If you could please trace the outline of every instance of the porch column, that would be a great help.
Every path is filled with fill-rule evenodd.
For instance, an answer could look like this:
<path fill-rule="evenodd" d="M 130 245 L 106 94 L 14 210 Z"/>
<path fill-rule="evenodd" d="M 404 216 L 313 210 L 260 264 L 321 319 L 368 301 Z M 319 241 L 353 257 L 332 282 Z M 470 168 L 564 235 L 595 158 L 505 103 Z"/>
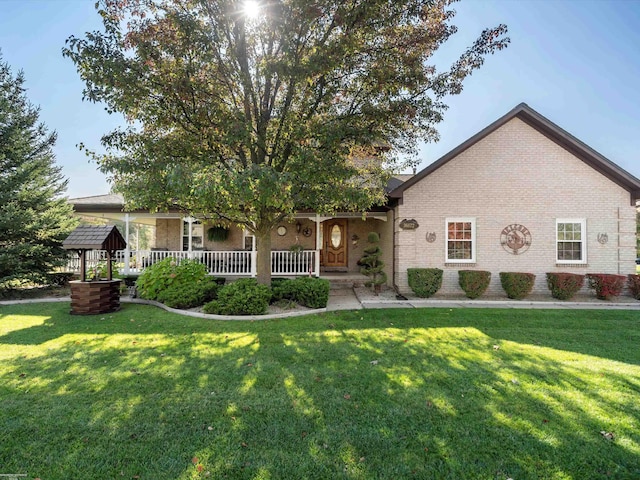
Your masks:
<path fill-rule="evenodd" d="M 130 245 L 129 241 L 130 229 L 130 220 L 129 213 L 125 213 L 125 234 L 126 244 L 125 249 L 124 270 L 124 274 L 129 276 L 130 270 Z"/>
<path fill-rule="evenodd" d="M 317 213 L 314 220 L 316 224 L 316 234 L 315 251 L 316 249 L 315 256 L 315 263 L 314 267 L 315 271 L 315 275 L 319 277 L 320 275 L 320 256 L 321 244 L 322 240 L 320 237 L 320 225 L 321 221 L 319 216 Z"/>

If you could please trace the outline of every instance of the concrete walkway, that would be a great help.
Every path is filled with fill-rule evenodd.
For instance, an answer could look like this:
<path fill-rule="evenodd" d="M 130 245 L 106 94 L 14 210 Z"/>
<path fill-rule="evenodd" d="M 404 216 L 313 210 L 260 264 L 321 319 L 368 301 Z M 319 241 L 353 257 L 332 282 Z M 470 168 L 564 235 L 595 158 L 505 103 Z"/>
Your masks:
<path fill-rule="evenodd" d="M 362 309 L 363 306 L 356 296 L 353 288 L 331 288 L 329 295 L 329 299 L 326 307 L 327 311 L 350 310 Z"/>

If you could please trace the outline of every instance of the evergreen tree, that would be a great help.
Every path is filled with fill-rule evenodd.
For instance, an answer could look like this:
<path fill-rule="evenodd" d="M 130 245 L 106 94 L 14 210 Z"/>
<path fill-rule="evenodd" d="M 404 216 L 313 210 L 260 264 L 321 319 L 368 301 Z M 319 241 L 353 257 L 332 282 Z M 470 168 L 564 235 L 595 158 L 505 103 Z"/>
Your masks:
<path fill-rule="evenodd" d="M 38 121 L 40 109 L 30 104 L 25 93 L 23 72 L 13 76 L 10 67 L 0 59 L 0 290 L 25 282 L 42 282 L 53 268 L 63 263 L 65 253 L 61 246 L 62 242 L 74 227 L 77 221 L 74 217 L 72 207 L 62 195 L 66 189 L 67 183 L 55 161 L 52 148 L 56 140 L 56 134 L 48 132 L 46 126 Z"/>
<path fill-rule="evenodd" d="M 387 275 L 383 270 L 385 263 L 381 260 L 382 252 L 379 246 L 380 239 L 378 234 L 375 232 L 370 232 L 368 235 L 368 242 L 370 246 L 364 249 L 364 256 L 357 262 L 361 267 L 360 272 L 372 279 L 365 283 L 365 286 L 372 286 L 375 294 L 378 295 L 381 289 L 381 285 L 385 284 L 387 280 Z"/>

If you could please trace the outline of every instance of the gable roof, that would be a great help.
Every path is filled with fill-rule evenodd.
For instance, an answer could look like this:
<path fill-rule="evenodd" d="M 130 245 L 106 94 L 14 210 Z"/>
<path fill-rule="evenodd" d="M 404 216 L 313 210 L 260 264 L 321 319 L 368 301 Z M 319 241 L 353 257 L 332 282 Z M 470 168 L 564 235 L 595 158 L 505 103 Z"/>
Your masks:
<path fill-rule="evenodd" d="M 505 115 L 494 122 L 397 187 L 388 194 L 390 199 L 401 199 L 405 190 L 418 182 L 511 120 L 517 118 L 536 130 L 572 154 L 603 175 L 630 192 L 631 205 L 635 205 L 636 201 L 640 198 L 640 180 L 605 157 L 524 103 L 521 103 Z"/>
<path fill-rule="evenodd" d="M 126 242 L 116 227 L 111 224 L 106 226 L 78 226 L 63 242 L 63 248 L 69 250 L 83 250 L 92 249 L 112 251 L 120 250 L 126 248 Z"/>

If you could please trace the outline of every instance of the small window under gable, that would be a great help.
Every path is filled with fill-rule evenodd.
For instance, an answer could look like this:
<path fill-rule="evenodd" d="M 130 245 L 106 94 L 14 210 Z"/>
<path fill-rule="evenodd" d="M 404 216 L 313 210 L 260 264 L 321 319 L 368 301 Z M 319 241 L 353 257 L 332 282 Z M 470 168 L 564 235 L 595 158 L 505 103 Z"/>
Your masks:
<path fill-rule="evenodd" d="M 446 219 L 446 259 L 446 263 L 476 263 L 476 219 L 471 217 L 452 217 Z"/>
<path fill-rule="evenodd" d="M 560 264 L 587 264 L 587 244 L 586 219 L 556 219 L 556 262 Z"/>

